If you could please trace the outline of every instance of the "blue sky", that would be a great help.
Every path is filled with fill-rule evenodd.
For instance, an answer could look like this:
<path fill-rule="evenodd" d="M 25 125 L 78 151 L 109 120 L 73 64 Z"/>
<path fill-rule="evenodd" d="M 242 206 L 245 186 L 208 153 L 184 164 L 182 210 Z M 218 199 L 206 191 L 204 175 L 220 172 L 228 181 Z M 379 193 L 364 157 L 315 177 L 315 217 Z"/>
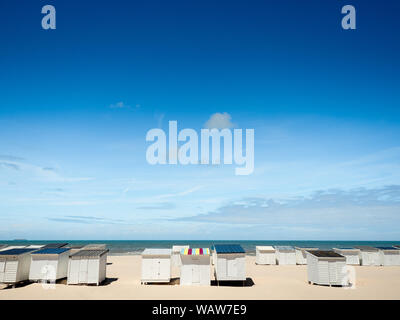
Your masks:
<path fill-rule="evenodd" d="M 26 238 L 31 239 L 281 239 L 400 240 L 400 101 L 398 19 L 400 4 L 395 1 L 266 1 L 111 1 L 2 1 L 0 9 L 0 239 Z M 168 129 L 168 120 L 178 120 L 178 129 L 189 128 L 200 130 L 215 113 L 228 113 L 227 124 L 237 128 L 255 128 L 255 170 L 251 176 L 234 176 L 234 166 L 151 166 L 146 161 L 146 132 L 152 128 Z M 53 4 L 57 12 L 57 30 L 41 30 L 41 6 Z M 352 3 L 357 11 L 357 30 L 342 30 L 341 6 Z"/>

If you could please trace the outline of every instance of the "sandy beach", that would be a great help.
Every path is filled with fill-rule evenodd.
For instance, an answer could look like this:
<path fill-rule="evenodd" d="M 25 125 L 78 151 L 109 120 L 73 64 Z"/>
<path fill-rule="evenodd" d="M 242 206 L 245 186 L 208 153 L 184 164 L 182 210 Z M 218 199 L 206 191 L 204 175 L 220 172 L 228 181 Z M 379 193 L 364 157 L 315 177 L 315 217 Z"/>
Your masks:
<path fill-rule="evenodd" d="M 356 283 L 355 288 L 328 287 L 308 284 L 307 279 L 307 266 L 276 266 L 256 265 L 254 256 L 246 256 L 246 272 L 249 279 L 248 285 L 244 287 L 236 286 L 219 286 L 214 285 L 205 287 L 191 286 L 184 287 L 175 284 L 163 284 L 141 285 L 140 281 L 141 267 L 141 256 L 108 256 L 107 279 L 105 284 L 101 286 L 68 286 L 62 281 L 56 284 L 54 289 L 44 288 L 41 284 L 33 283 L 15 288 L 0 289 L 0 300 L 13 299 L 166 299 L 171 300 L 200 299 L 227 299 L 231 300 L 240 299 L 400 299 L 400 266 L 371 267 L 356 266 Z M 173 276 L 177 276 L 177 270 L 173 270 Z"/>

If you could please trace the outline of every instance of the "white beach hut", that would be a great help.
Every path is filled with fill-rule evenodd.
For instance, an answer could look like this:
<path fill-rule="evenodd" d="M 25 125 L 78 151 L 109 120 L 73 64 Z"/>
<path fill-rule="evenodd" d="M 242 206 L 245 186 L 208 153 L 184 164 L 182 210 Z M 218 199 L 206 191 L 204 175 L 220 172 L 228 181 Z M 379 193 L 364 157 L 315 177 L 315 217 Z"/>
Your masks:
<path fill-rule="evenodd" d="M 276 263 L 276 259 L 275 248 L 271 246 L 256 246 L 256 264 L 261 265 L 275 265 Z"/>
<path fill-rule="evenodd" d="M 5 250 L 0 252 L 0 283 L 15 284 L 19 282 L 28 280 L 31 260 L 30 253 L 35 249 L 20 249 L 16 248 L 16 249 Z"/>
<path fill-rule="evenodd" d="M 189 245 L 174 245 L 172 248 L 172 252 L 171 263 L 172 267 L 180 267 L 181 265 L 181 257 L 180 255 L 182 250 L 187 249 L 189 249 Z"/>
<path fill-rule="evenodd" d="M 31 260 L 29 276 L 29 280 L 36 281 L 49 281 L 54 282 L 60 279 L 67 277 L 68 265 L 70 250 L 67 248 L 49 248 L 35 251 L 31 253 Z"/>
<path fill-rule="evenodd" d="M 360 256 L 360 250 L 356 248 L 352 248 L 348 247 L 349 248 L 333 248 L 333 252 L 334 251 L 343 256 L 346 258 L 346 264 L 351 265 L 360 265 L 359 254 Z"/>
<path fill-rule="evenodd" d="M 107 256 L 108 250 L 81 250 L 69 256 L 68 269 L 67 284 L 94 284 L 99 285 L 105 280 L 106 276 Z"/>
<path fill-rule="evenodd" d="M 218 282 L 221 281 L 246 281 L 245 262 L 245 251 L 240 245 L 236 244 L 221 244 L 214 246 L 215 252 L 215 278 Z"/>
<path fill-rule="evenodd" d="M 380 259 L 379 250 L 376 248 L 369 246 L 355 246 L 355 248 L 360 250 L 359 252 L 359 256 L 360 264 L 363 266 L 380 266 Z"/>
<path fill-rule="evenodd" d="M 380 265 L 385 266 L 395 266 L 400 265 L 400 250 L 392 247 L 377 247 L 379 250 L 380 261 Z"/>
<path fill-rule="evenodd" d="M 210 285 L 211 279 L 210 252 L 209 248 L 187 248 L 180 251 L 182 265 L 181 266 L 180 285 Z"/>
<path fill-rule="evenodd" d="M 312 284 L 329 285 L 348 285 L 348 280 L 346 274 L 346 258 L 337 253 L 338 252 L 330 251 L 317 250 L 307 252 L 307 262 L 308 282 Z"/>
<path fill-rule="evenodd" d="M 142 253 L 142 262 L 141 279 L 141 283 L 170 282 L 171 276 L 171 261 L 172 249 L 158 249 L 152 248 L 150 249 L 145 249 Z"/>
<path fill-rule="evenodd" d="M 310 247 L 295 247 L 296 263 L 298 265 L 306 265 L 307 263 L 307 251 L 313 251 L 318 250 L 318 248 Z"/>
<path fill-rule="evenodd" d="M 296 265 L 296 258 L 295 249 L 291 246 L 275 246 L 276 252 L 276 256 L 277 264 L 282 265 Z"/>

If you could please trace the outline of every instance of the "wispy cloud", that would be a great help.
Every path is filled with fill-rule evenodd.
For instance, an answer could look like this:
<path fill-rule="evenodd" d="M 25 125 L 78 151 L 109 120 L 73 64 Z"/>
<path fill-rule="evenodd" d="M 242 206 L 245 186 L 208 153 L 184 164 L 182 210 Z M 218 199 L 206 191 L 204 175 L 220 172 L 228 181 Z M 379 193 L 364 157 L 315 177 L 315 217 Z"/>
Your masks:
<path fill-rule="evenodd" d="M 25 159 L 21 157 L 10 155 L 8 155 L 0 154 L 0 160 L 4 160 L 17 161 L 24 161 Z"/>
<path fill-rule="evenodd" d="M 54 217 L 48 217 L 47 220 L 55 222 L 61 222 L 88 224 L 122 224 L 120 223 L 126 224 L 126 221 L 121 219 L 112 219 L 100 217 L 88 216 L 78 216 L 70 215 L 72 216 Z"/>
<path fill-rule="evenodd" d="M 5 167 L 3 168 L 8 168 L 19 171 L 20 170 L 20 166 L 18 164 L 2 161 L 0 161 L 0 166 Z"/>
<path fill-rule="evenodd" d="M 168 210 L 173 209 L 176 207 L 175 204 L 169 202 L 165 202 L 163 203 L 156 203 L 152 205 L 146 205 L 138 207 L 137 208 L 137 209 L 148 210 Z"/>
<path fill-rule="evenodd" d="M 135 104 L 134 107 L 131 106 L 122 101 L 109 105 L 109 108 L 114 109 L 133 109 L 133 108 L 137 109 L 141 108 L 141 105 L 139 104 Z"/>
<path fill-rule="evenodd" d="M 191 188 L 187 190 L 186 190 L 176 193 L 163 194 L 158 196 L 155 197 L 157 198 L 168 198 L 184 196 L 190 194 L 199 190 L 204 186 L 198 186 Z"/>
<path fill-rule="evenodd" d="M 400 221 L 400 185 L 393 185 L 380 188 L 370 189 L 361 188 L 348 190 L 330 190 L 318 191 L 309 197 L 301 197 L 281 200 L 256 197 L 243 199 L 221 207 L 215 211 L 183 218 L 173 219 L 177 221 L 195 221 L 199 222 L 233 224 L 265 225 L 269 227 L 284 228 L 291 226 L 321 228 L 340 228 L 346 226 L 370 228 L 382 225 L 398 225 Z"/>

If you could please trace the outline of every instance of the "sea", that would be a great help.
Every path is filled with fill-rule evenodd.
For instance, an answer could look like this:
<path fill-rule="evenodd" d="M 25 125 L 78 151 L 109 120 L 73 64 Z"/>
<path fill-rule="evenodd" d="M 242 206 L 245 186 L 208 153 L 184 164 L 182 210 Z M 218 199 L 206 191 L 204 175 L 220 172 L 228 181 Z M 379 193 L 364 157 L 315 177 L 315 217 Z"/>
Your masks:
<path fill-rule="evenodd" d="M 192 248 L 209 248 L 216 244 L 240 244 L 244 249 L 248 255 L 255 255 L 256 246 L 275 246 L 279 245 L 283 246 L 312 247 L 318 248 L 324 250 L 328 250 L 334 248 L 350 248 L 359 245 L 366 245 L 374 247 L 390 247 L 394 245 L 400 245 L 400 241 L 313 241 L 303 240 L 299 241 L 287 240 L 229 240 L 161 240 L 154 241 L 140 240 L 90 240 L 59 240 L 55 241 L 43 240 L 37 240 L 33 241 L 27 240 L 0 241 L 0 244 L 13 245 L 35 245 L 59 242 L 67 243 L 72 246 L 78 246 L 90 244 L 105 244 L 110 251 L 109 255 L 138 255 L 146 248 L 170 248 L 174 245 L 188 245 Z"/>

